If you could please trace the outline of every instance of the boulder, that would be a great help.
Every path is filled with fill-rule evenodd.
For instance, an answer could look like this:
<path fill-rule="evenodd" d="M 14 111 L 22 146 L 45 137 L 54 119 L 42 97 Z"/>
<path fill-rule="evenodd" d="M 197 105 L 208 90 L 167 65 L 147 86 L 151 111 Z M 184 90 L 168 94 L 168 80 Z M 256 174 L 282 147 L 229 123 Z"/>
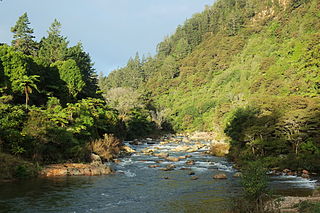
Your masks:
<path fill-rule="evenodd" d="M 306 170 L 302 170 L 302 174 L 308 174 L 310 173 Z"/>
<path fill-rule="evenodd" d="M 177 168 L 176 167 L 176 166 L 172 164 L 170 164 L 166 166 L 166 168 L 171 169 Z"/>
<path fill-rule="evenodd" d="M 232 176 L 236 178 L 242 177 L 242 173 L 241 172 L 237 172 Z"/>
<path fill-rule="evenodd" d="M 185 146 L 187 145 L 183 146 L 178 146 L 175 148 L 170 151 L 177 152 L 185 152 L 190 149 L 190 146 Z"/>
<path fill-rule="evenodd" d="M 157 153 L 152 155 L 154 155 L 154 156 L 162 158 L 166 158 L 170 155 L 167 153 Z"/>
<path fill-rule="evenodd" d="M 185 163 L 188 165 L 194 165 L 195 163 L 195 161 L 193 160 L 189 160 Z"/>
<path fill-rule="evenodd" d="M 197 176 L 193 176 L 192 175 L 191 180 L 198 180 L 200 178 Z"/>
<path fill-rule="evenodd" d="M 153 149 L 144 149 L 146 150 L 142 150 L 142 154 L 143 153 L 148 155 L 149 153 L 149 155 L 154 153 L 156 151 Z"/>
<path fill-rule="evenodd" d="M 218 174 L 217 174 L 213 176 L 213 179 L 227 179 L 227 178 L 226 174 L 222 173 Z"/>
<path fill-rule="evenodd" d="M 141 142 L 136 139 L 134 140 L 129 142 L 129 144 L 134 145 L 140 145 L 143 143 Z"/>
<path fill-rule="evenodd" d="M 113 162 L 117 164 L 121 163 L 121 160 L 117 159 L 112 160 L 115 161 Z"/>
<path fill-rule="evenodd" d="M 191 171 L 190 173 L 189 171 L 189 175 L 195 175 L 195 172 Z"/>
<path fill-rule="evenodd" d="M 179 170 L 191 170 L 191 168 L 182 168 Z"/>
<path fill-rule="evenodd" d="M 123 146 L 121 146 L 120 150 L 121 148 L 121 150 L 126 152 L 129 153 L 135 153 L 136 151 L 130 147 L 125 145 Z"/>
<path fill-rule="evenodd" d="M 147 167 L 152 168 L 157 168 L 161 166 L 159 165 L 150 165 Z"/>
<path fill-rule="evenodd" d="M 39 175 L 43 177 L 47 177 L 66 176 L 91 176 L 104 175 L 111 174 L 112 172 L 111 168 L 107 166 L 104 164 L 80 164 L 82 163 L 76 164 L 71 163 L 69 164 L 59 164 L 49 165 L 47 166 L 39 172 Z"/>
<path fill-rule="evenodd" d="M 285 170 L 284 168 L 283 173 L 287 173 L 286 174 L 290 172 L 292 170 L 286 169 Z"/>
<path fill-rule="evenodd" d="M 93 164 L 97 165 L 102 164 L 102 161 L 100 156 L 96 154 L 92 153 L 91 152 L 90 159 L 91 164 Z"/>
<path fill-rule="evenodd" d="M 175 162 L 179 162 L 177 161 L 181 160 L 177 157 L 167 157 L 166 159 L 169 161 Z"/>

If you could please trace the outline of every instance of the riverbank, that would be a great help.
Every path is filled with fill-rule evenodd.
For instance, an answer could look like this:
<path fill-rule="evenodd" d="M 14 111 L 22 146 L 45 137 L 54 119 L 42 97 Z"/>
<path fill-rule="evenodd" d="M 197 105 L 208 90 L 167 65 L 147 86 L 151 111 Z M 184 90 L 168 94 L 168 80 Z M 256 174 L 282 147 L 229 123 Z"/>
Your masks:
<path fill-rule="evenodd" d="M 39 167 L 35 164 L 28 161 L 26 161 L 18 157 L 0 152 L 0 182 L 4 182 L 13 181 L 17 179 L 28 178 L 36 177 L 38 173 L 39 169 Z"/>

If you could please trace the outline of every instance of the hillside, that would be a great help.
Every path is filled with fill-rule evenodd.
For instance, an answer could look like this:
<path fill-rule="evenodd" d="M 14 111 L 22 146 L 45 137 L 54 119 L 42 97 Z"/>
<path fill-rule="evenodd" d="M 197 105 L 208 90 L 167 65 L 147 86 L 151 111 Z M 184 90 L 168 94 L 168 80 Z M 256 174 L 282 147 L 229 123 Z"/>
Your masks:
<path fill-rule="evenodd" d="M 217 139 L 230 141 L 232 145 L 230 158 L 239 162 L 256 159 L 264 159 L 268 166 L 278 166 L 319 170 L 320 144 L 320 30 L 320 3 L 316 0 L 220 0 L 206 8 L 202 13 L 196 14 L 176 29 L 176 33 L 166 38 L 157 46 L 157 54 L 152 57 L 140 59 L 138 55 L 128 61 L 127 66 L 114 71 L 107 77 L 100 77 L 100 86 L 108 98 L 110 92 L 120 87 L 129 89 L 140 94 L 145 104 L 145 110 L 150 112 L 149 117 L 161 128 L 172 128 L 176 132 L 211 131 L 217 133 Z"/>

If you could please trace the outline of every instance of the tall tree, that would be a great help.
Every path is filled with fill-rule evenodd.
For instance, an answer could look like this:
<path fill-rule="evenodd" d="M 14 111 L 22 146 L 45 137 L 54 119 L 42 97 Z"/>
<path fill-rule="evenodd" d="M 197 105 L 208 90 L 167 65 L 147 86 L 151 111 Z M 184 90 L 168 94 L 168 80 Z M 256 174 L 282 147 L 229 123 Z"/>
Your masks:
<path fill-rule="evenodd" d="M 11 28 L 11 32 L 15 35 L 13 35 L 14 40 L 12 42 L 12 46 L 17 50 L 21 51 L 26 54 L 31 55 L 35 53 L 36 48 L 36 44 L 34 40 L 32 39 L 36 38 L 33 35 L 33 29 L 29 27 L 30 23 L 26 12 L 21 16 L 20 16 L 15 26 Z"/>
<path fill-rule="evenodd" d="M 21 90 L 25 95 L 25 99 L 26 109 L 28 109 L 29 95 L 30 94 L 33 92 L 33 88 L 37 90 L 38 90 L 37 85 L 34 83 L 40 80 L 37 79 L 41 76 L 35 75 L 30 76 L 24 75 L 22 78 L 17 81 Z"/>
<path fill-rule="evenodd" d="M 85 83 L 83 79 L 83 75 L 82 75 L 81 71 L 77 65 L 76 61 L 72 59 L 68 59 L 67 61 L 58 61 L 50 66 L 55 66 L 59 69 L 60 78 L 65 82 L 67 86 L 69 91 L 69 95 L 74 98 L 78 97 L 77 96 L 82 90 L 85 86 Z"/>
<path fill-rule="evenodd" d="M 90 55 L 83 50 L 83 48 L 82 43 L 79 42 L 78 44 L 72 47 L 68 48 L 67 57 L 67 59 L 73 59 L 76 63 L 80 70 L 84 81 L 86 86 L 83 89 L 81 93 L 81 97 L 95 97 L 97 96 L 96 92 L 98 89 L 97 75 L 93 67 L 93 63 L 92 63 Z"/>
<path fill-rule="evenodd" d="M 46 38 L 42 38 L 40 45 L 39 55 L 48 65 L 57 61 L 61 61 L 65 60 L 67 52 L 67 48 L 68 44 L 67 38 L 62 36 L 61 33 L 61 24 L 56 18 L 48 30 L 48 35 Z"/>

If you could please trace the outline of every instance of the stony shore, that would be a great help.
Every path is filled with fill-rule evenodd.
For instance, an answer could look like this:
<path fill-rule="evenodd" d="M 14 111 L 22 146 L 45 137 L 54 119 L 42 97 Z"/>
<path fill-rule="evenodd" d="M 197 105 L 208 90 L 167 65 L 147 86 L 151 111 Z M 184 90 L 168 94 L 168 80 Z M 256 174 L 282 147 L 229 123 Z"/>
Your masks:
<path fill-rule="evenodd" d="M 88 176 L 107 175 L 113 173 L 111 168 L 108 166 L 104 164 L 92 164 L 72 163 L 68 163 L 64 164 L 59 164 L 49 165 L 40 171 L 39 176 L 42 177 L 48 177 L 67 176 Z"/>

